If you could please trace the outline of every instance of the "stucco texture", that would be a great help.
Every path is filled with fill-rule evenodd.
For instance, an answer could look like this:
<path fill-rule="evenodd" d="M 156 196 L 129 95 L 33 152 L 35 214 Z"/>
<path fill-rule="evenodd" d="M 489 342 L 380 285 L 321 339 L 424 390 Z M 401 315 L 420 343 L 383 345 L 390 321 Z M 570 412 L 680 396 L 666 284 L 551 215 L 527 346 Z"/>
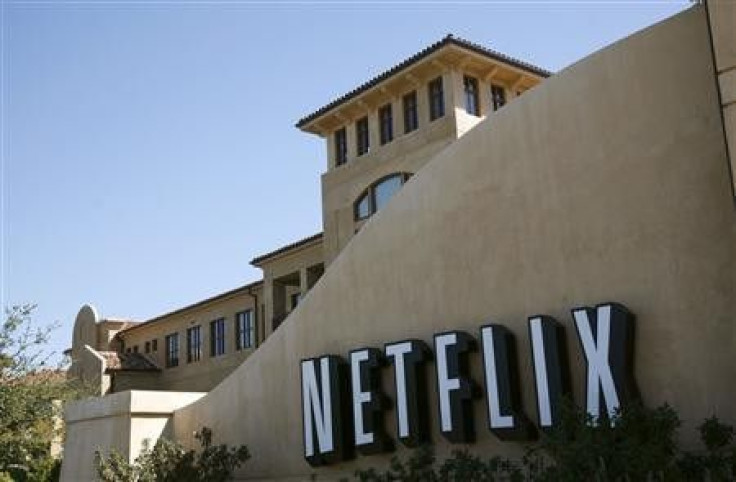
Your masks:
<path fill-rule="evenodd" d="M 217 443 L 248 444 L 253 456 L 238 477 L 303 479 L 316 472 L 322 481 L 351 474 L 358 467 L 386 465 L 388 457 L 364 457 L 332 467 L 313 469 L 303 459 L 299 360 L 330 353 L 345 356 L 351 349 L 415 337 L 431 343 L 432 334 L 449 329 L 465 330 L 477 337 L 480 325 L 491 321 L 504 324 L 517 336 L 525 412 L 536 419 L 526 318 L 539 313 L 554 316 L 566 326 L 575 394 L 582 401 L 584 363 L 568 310 L 575 306 L 620 301 L 636 314 L 635 374 L 646 405 L 672 404 L 685 421 L 682 431 L 685 444 L 695 439 L 693 424 L 714 413 L 730 423 L 736 420 L 736 222 L 704 10 L 696 7 L 613 45 L 568 68 L 493 115 L 441 153 L 420 170 L 382 211 L 363 227 L 289 318 L 249 359 L 203 399 L 174 413 L 173 427 L 176 438 L 192 443 L 191 433 L 204 425 L 213 428 Z M 519 455 L 521 445 L 500 441 L 487 431 L 484 398 L 474 404 L 478 442 L 471 449 L 489 454 Z M 434 439 L 440 456 L 453 449 L 438 435 L 435 399 L 431 400 Z M 472 377 L 482 384 L 480 355 L 472 356 Z M 382 380 L 388 395 L 392 395 L 393 374 L 387 369 Z M 387 416 L 388 434 L 394 434 L 395 420 L 391 411 Z"/>

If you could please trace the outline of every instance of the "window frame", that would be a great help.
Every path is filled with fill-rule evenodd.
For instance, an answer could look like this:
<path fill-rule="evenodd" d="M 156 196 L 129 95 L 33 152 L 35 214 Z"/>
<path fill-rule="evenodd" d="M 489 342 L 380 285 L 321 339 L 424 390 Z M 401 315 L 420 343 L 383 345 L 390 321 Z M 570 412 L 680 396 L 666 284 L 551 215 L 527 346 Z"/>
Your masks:
<path fill-rule="evenodd" d="M 235 341 L 237 351 L 254 348 L 256 343 L 256 333 L 255 312 L 252 308 L 235 313 L 235 330 L 236 334 Z M 240 321 L 243 320 L 242 327 Z"/>
<path fill-rule="evenodd" d="M 406 172 L 394 172 L 378 179 L 361 192 L 354 202 L 353 207 L 354 221 L 358 222 L 366 220 L 375 214 L 378 210 L 376 206 L 376 199 L 375 195 L 376 187 L 392 178 L 399 177 L 401 182 L 399 188 L 403 187 L 412 175 L 412 173 Z M 365 216 L 360 216 L 359 214 L 358 207 L 362 200 L 368 198 L 369 214 Z"/>
<path fill-rule="evenodd" d="M 402 96 L 402 107 L 404 119 L 404 135 L 417 130 L 419 127 L 418 104 L 417 99 L 417 91 L 414 90 Z"/>
<path fill-rule="evenodd" d="M 393 111 L 391 103 L 387 103 L 378 109 L 379 128 L 379 141 L 382 146 L 390 142 L 394 139 L 393 118 Z"/>
<path fill-rule="evenodd" d="M 179 366 L 179 332 L 175 332 L 165 336 L 165 364 L 166 368 L 171 368 Z"/>
<path fill-rule="evenodd" d="M 503 107 L 507 102 L 506 89 L 499 84 L 491 83 L 490 89 L 491 95 L 491 103 L 493 111 L 497 111 Z M 500 95 L 500 102 L 496 95 L 497 91 Z"/>
<path fill-rule="evenodd" d="M 335 165 L 339 166 L 343 165 L 347 163 L 347 132 L 345 127 L 342 127 L 334 132 L 333 136 L 334 138 L 335 160 Z"/>
<path fill-rule="evenodd" d="M 357 156 L 362 156 L 368 154 L 370 151 L 370 129 L 369 127 L 368 116 L 365 116 L 355 121 L 356 141 L 356 152 Z"/>
<path fill-rule="evenodd" d="M 200 361 L 202 358 L 202 342 L 201 325 L 187 327 L 186 333 L 187 345 L 187 363 L 192 363 Z"/>
<path fill-rule="evenodd" d="M 466 112 L 471 115 L 478 117 L 482 116 L 481 115 L 479 89 L 479 82 L 477 78 L 469 75 L 463 75 L 463 88 L 465 107 Z"/>
<path fill-rule="evenodd" d="M 226 354 L 226 338 L 225 317 L 220 317 L 210 322 L 210 356 L 213 357 L 221 356 Z M 221 332 L 217 329 L 221 327 Z"/>
<path fill-rule="evenodd" d="M 443 77 L 440 75 L 428 83 L 429 116 L 430 122 L 434 121 L 445 116 L 445 105 L 444 92 Z"/>

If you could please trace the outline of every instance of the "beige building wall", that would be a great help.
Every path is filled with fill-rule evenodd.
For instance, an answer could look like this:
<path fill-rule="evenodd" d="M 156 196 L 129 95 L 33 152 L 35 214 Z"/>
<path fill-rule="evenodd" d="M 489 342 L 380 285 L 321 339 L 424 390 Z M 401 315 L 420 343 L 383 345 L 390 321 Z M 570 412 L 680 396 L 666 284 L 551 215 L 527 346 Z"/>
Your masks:
<path fill-rule="evenodd" d="M 65 412 L 66 435 L 62 465 L 61 480 L 72 482 L 98 480 L 93 462 L 96 450 L 107 456 L 114 449 L 128 458 L 131 462 L 139 455 L 144 439 L 154 443 L 160 436 L 171 436 L 170 423 L 172 412 L 201 398 L 202 393 L 129 391 L 98 398 L 89 399 L 67 405 Z"/>
<path fill-rule="evenodd" d="M 322 197 L 325 263 L 329 265 L 364 223 L 355 221 L 354 203 L 363 192 L 376 181 L 389 174 L 404 172 L 414 173 L 430 159 L 493 112 L 490 97 L 490 87 L 492 83 L 505 89 L 507 102 L 516 97 L 516 92 L 525 91 L 540 83 L 542 76 L 451 47 L 439 51 L 436 56 L 421 61 L 406 72 L 398 73 L 384 81 L 367 93 L 334 108 L 338 114 L 325 114 L 329 127 L 318 133 L 325 139 L 328 170 L 322 175 Z M 437 78 L 442 78 L 445 114 L 438 119 L 430 120 L 428 83 Z M 466 112 L 463 79 L 466 74 L 478 80 L 480 117 Z M 416 91 L 418 128 L 410 133 L 404 133 L 403 96 Z M 379 108 L 391 104 L 393 121 L 393 141 L 380 145 Z M 370 150 L 361 156 L 357 155 L 355 122 L 366 115 L 369 119 Z M 343 127 L 347 133 L 347 163 L 337 166 L 334 134 Z"/>
<path fill-rule="evenodd" d="M 543 312 L 565 323 L 577 400 L 584 389 L 582 356 L 569 319 L 571 307 L 613 300 L 626 304 L 636 315 L 635 373 L 645 403 L 653 407 L 667 401 L 683 416 L 683 440 L 695 440 L 694 425 L 712 413 L 731 423 L 736 421 L 736 354 L 736 227 L 704 10 L 696 7 L 601 51 L 566 69 L 477 127 L 428 163 L 385 209 L 375 216 L 339 255 L 287 325 L 269 338 L 255 355 L 200 401 L 174 413 L 176 439 L 192 442 L 191 434 L 203 424 L 213 428 L 219 442 L 249 445 L 253 456 L 239 477 L 303 480 L 315 472 L 325 481 L 351 474 L 356 468 L 386 464 L 389 457 L 367 457 L 317 470 L 305 464 L 302 447 L 299 360 L 330 353 L 345 356 L 351 349 L 415 337 L 430 342 L 432 334 L 449 329 L 465 330 L 477 337 L 479 326 L 490 321 L 503 323 L 517 336 L 525 412 L 536 416 L 526 317 Z M 484 400 L 474 404 L 479 440 L 471 452 L 521 455 L 522 445 L 501 442 L 485 430 Z M 433 438 L 441 457 L 453 448 L 438 435 L 433 395 Z M 481 381 L 480 358 L 474 355 L 470 369 L 475 379 Z M 385 372 L 384 387 L 392 395 L 390 371 Z M 392 435 L 395 421 L 390 411 L 386 423 Z"/>
<path fill-rule="evenodd" d="M 164 390 L 207 391 L 216 385 L 229 373 L 255 351 L 256 346 L 247 349 L 237 350 L 235 343 L 235 314 L 247 310 L 253 310 L 257 320 L 258 315 L 255 296 L 261 298 L 262 288 L 258 286 L 251 289 L 247 288 L 236 290 L 230 294 L 162 316 L 150 322 L 135 327 L 118 334 L 124 344 L 125 350 L 137 348 L 138 352 L 149 357 L 162 369 L 158 374 L 140 374 L 124 375 L 120 380 L 121 385 L 116 384 L 115 391 L 133 386 L 134 379 L 140 379 L 143 385 L 136 388 Z M 210 323 L 220 318 L 225 318 L 225 354 L 213 357 L 210 352 Z M 199 361 L 187 362 L 187 328 L 200 326 L 201 340 L 201 357 Z M 166 336 L 174 333 L 178 333 L 178 366 L 166 367 Z M 156 340 L 157 350 L 145 353 L 146 342 L 151 343 Z"/>
<path fill-rule="evenodd" d="M 731 173 L 735 196 L 736 194 L 736 2 L 729 0 L 707 0 L 710 24 L 710 30 L 714 53 L 715 65 L 720 93 L 720 99 L 723 111 L 725 133 L 730 157 Z"/>
<path fill-rule="evenodd" d="M 261 331 L 264 339 L 272 334 L 276 328 L 286 321 L 288 316 L 308 293 L 317 281 L 324 270 L 323 238 L 319 236 L 294 248 L 260 261 L 255 264 L 263 270 L 263 298 L 264 302 Z M 299 300 L 295 306 L 292 300 L 296 296 Z"/>

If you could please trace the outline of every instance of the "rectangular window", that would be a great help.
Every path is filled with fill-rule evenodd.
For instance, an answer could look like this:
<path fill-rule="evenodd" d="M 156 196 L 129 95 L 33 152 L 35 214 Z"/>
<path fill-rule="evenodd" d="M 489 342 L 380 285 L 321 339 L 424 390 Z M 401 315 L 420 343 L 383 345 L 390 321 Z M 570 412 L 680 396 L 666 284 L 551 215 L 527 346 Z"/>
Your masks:
<path fill-rule="evenodd" d="M 404 129 L 404 133 L 412 132 L 418 128 L 418 119 L 417 100 L 416 91 L 413 91 L 403 96 Z"/>
<path fill-rule="evenodd" d="M 476 78 L 468 76 L 464 76 L 463 80 L 465 99 L 465 107 L 467 112 L 472 115 L 480 116 L 479 94 L 478 89 L 478 81 Z"/>
<path fill-rule="evenodd" d="M 236 350 L 251 348 L 255 345 L 255 325 L 253 317 L 253 310 L 247 310 L 242 312 L 237 313 L 235 318 L 236 336 Z"/>
<path fill-rule="evenodd" d="M 173 333 L 165 337 L 166 347 L 166 367 L 174 367 L 178 366 L 179 362 L 179 350 L 178 333 Z"/>
<path fill-rule="evenodd" d="M 301 293 L 293 293 L 290 298 L 291 298 L 291 308 L 292 310 L 296 308 L 301 298 Z"/>
<path fill-rule="evenodd" d="M 444 98 L 442 77 L 438 77 L 430 82 L 428 87 L 430 114 L 430 122 L 444 116 Z"/>
<path fill-rule="evenodd" d="M 133 348 L 133 353 L 137 353 L 139 352 L 139 348 L 138 345 L 135 345 Z"/>
<path fill-rule="evenodd" d="M 346 129 L 342 128 L 334 132 L 335 161 L 337 166 L 341 165 L 347 162 L 347 142 Z"/>
<path fill-rule="evenodd" d="M 368 118 L 364 117 L 356 122 L 356 130 L 357 152 L 358 156 L 365 154 L 369 151 L 369 135 Z"/>
<path fill-rule="evenodd" d="M 393 131 L 392 108 L 391 104 L 387 104 L 379 109 L 380 137 L 380 141 L 382 145 L 390 142 L 393 138 Z"/>
<path fill-rule="evenodd" d="M 152 342 L 149 341 L 145 342 L 145 352 L 146 354 L 150 353 L 151 349 L 151 343 Z"/>
<path fill-rule="evenodd" d="M 492 83 L 491 88 L 491 97 L 493 109 L 495 112 L 506 104 L 506 98 L 505 89 L 501 86 Z"/>
<path fill-rule="evenodd" d="M 220 318 L 210 323 L 210 350 L 211 356 L 219 356 L 225 353 L 225 318 Z"/>
<path fill-rule="evenodd" d="M 187 329 L 187 360 L 189 363 L 199 361 L 201 358 L 202 353 L 201 340 L 201 326 L 196 326 Z"/>
<path fill-rule="evenodd" d="M 157 339 L 153 339 L 151 343 L 152 345 L 152 350 L 153 352 L 157 352 Z"/>

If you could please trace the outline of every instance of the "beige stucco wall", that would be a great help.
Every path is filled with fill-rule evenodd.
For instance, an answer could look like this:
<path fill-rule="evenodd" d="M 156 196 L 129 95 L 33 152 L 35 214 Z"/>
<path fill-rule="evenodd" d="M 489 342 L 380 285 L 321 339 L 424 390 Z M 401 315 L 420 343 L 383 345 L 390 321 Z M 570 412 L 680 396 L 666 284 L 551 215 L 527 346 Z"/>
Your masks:
<path fill-rule="evenodd" d="M 350 349 L 414 337 L 429 341 L 434 333 L 449 329 L 464 329 L 477 337 L 479 326 L 491 320 L 504 324 L 517 335 L 526 413 L 536 417 L 526 318 L 537 313 L 551 314 L 566 325 L 575 392 L 580 399 L 584 387 L 581 356 L 568 313 L 571 307 L 613 300 L 626 304 L 638 317 L 635 354 L 636 376 L 646 404 L 671 403 L 682 415 L 684 441 L 694 440 L 693 424 L 714 413 L 730 423 L 736 421 L 736 352 L 736 220 L 730 190 L 721 121 L 703 8 L 696 7 L 582 60 L 531 91 L 464 136 L 421 169 L 388 206 L 362 228 L 285 325 L 227 379 L 199 401 L 174 413 L 173 428 L 177 439 L 192 442 L 192 432 L 204 425 L 212 427 L 218 442 L 249 445 L 253 458 L 239 476 L 304 479 L 313 472 L 323 480 L 351 474 L 356 467 L 385 464 L 388 457 L 364 457 L 329 468 L 313 469 L 302 458 L 299 359 L 330 353 L 346 356 Z M 471 450 L 511 455 L 520 453 L 520 445 L 500 442 L 485 429 L 484 400 L 474 404 L 479 441 Z M 435 399 L 431 400 L 434 436 L 440 456 L 452 449 L 437 435 Z M 482 381 L 479 356 L 472 357 L 472 374 Z M 390 411 L 386 422 L 392 435 L 395 422 Z M 388 370 L 383 385 L 392 394 Z"/>
<path fill-rule="evenodd" d="M 244 289 L 231 295 L 216 299 L 211 302 L 165 316 L 155 322 L 121 333 L 126 347 L 138 346 L 138 352 L 150 357 L 162 370 L 158 375 L 154 375 L 158 380 L 157 385 L 151 380 L 144 380 L 145 385 L 138 388 L 165 390 L 206 391 L 212 388 L 253 352 L 256 348 L 236 350 L 235 343 L 235 313 L 250 309 L 255 309 L 254 300 Z M 225 354 L 215 357 L 210 357 L 210 321 L 225 317 Z M 187 363 L 186 328 L 201 325 L 202 347 L 202 356 L 199 361 Z M 179 366 L 167 368 L 165 361 L 166 347 L 165 336 L 177 332 L 179 337 Z M 145 354 L 145 343 L 157 339 L 157 351 Z M 260 288 L 252 291 L 261 299 Z"/>
<path fill-rule="evenodd" d="M 736 2 L 729 0 L 707 0 L 715 61 L 724 119 L 724 126 L 729 149 L 732 177 L 734 184 L 734 193 L 736 193 Z"/>
<path fill-rule="evenodd" d="M 402 172 L 414 173 L 432 157 L 456 139 L 457 135 L 453 110 L 449 108 L 449 103 L 446 99 L 446 115 L 428 124 L 422 118 L 420 109 L 420 128 L 408 134 L 399 136 L 389 144 L 381 146 L 353 161 L 322 174 L 322 202 L 324 234 L 324 255 L 326 264 L 330 263 L 354 236 L 356 225 L 354 218 L 354 203 L 363 191 L 380 178 L 391 173 Z M 417 97 L 420 106 L 426 104 L 426 93 Z M 395 129 L 404 128 L 395 125 Z"/>
<path fill-rule="evenodd" d="M 193 402 L 201 397 L 203 393 L 127 391 L 103 397 L 84 400 L 68 404 L 65 409 L 66 436 L 61 476 L 61 481 L 72 482 L 97 480 L 93 463 L 95 450 L 108 455 L 113 449 L 127 456 L 131 462 L 139 455 L 143 440 L 155 441 L 162 436 L 170 436 L 168 429 L 172 412 Z"/>

